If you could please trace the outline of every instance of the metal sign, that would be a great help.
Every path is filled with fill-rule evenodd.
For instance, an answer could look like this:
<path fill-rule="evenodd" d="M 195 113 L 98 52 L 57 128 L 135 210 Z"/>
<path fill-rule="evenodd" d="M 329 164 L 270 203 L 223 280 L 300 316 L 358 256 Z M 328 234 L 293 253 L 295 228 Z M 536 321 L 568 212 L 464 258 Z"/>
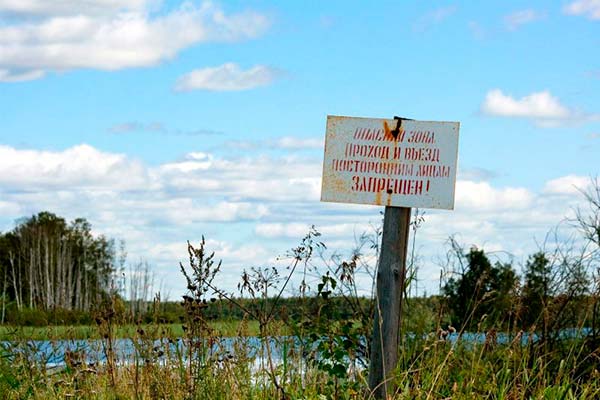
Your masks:
<path fill-rule="evenodd" d="M 334 116 L 328 116 L 327 124 L 322 181 L 321 201 L 405 207 L 454 209 L 455 186 L 457 165 L 459 122 L 437 122 L 396 119 L 380 119 Z"/>

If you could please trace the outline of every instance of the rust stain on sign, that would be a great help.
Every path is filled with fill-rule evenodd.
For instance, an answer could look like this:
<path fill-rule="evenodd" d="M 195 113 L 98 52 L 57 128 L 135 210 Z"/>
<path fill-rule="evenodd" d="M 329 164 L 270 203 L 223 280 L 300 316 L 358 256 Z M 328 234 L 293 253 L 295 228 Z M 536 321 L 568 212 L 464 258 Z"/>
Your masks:
<path fill-rule="evenodd" d="M 395 138 L 392 134 L 388 124 L 387 121 L 383 121 L 384 135 L 385 139 L 391 141 L 396 142 L 397 138 L 397 135 Z"/>
<path fill-rule="evenodd" d="M 401 125 L 401 119 L 397 119 L 397 126 L 394 130 L 390 129 L 388 122 L 385 120 L 383 120 L 384 138 L 389 141 L 396 143 L 401 138 L 404 133 L 404 131 Z"/>
<path fill-rule="evenodd" d="M 393 120 L 332 116 L 328 116 L 322 186 L 321 201 L 384 205 L 384 194 L 386 206 L 397 206 L 452 209 L 454 204 L 454 192 L 458 143 L 459 122 L 440 122 L 416 121 L 397 118 Z"/>
<path fill-rule="evenodd" d="M 375 205 L 382 205 L 382 193 L 380 192 L 376 192 L 375 195 Z"/>

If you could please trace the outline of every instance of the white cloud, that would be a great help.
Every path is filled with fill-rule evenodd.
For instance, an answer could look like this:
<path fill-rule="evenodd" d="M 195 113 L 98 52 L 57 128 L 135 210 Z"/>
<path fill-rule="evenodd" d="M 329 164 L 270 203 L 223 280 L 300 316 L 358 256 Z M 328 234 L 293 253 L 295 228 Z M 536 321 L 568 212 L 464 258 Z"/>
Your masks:
<path fill-rule="evenodd" d="M 487 114 L 492 115 L 510 117 L 543 118 L 560 119 L 568 118 L 572 112 L 566 107 L 562 105 L 556 97 L 552 96 L 549 91 L 536 92 L 518 99 L 512 97 L 503 93 L 500 89 L 495 89 L 488 92 L 485 100 L 482 106 L 482 111 Z"/>
<path fill-rule="evenodd" d="M 225 260 L 225 262 L 234 262 L 238 264 L 248 263 L 261 264 L 265 262 L 265 260 L 269 255 L 263 247 L 255 244 L 251 245 L 244 245 L 237 247 L 232 246 L 230 242 L 225 241 L 207 240 L 207 246 L 220 255 L 219 258 Z"/>
<path fill-rule="evenodd" d="M 589 177 L 586 177 L 574 175 L 568 175 L 566 176 L 551 180 L 546 183 L 544 187 L 544 192 L 549 194 L 566 195 L 579 194 L 582 190 L 584 191 L 590 186 L 592 181 Z"/>
<path fill-rule="evenodd" d="M 101 14 L 110 13 L 123 10 L 143 10 L 147 5 L 158 2 L 155 0 L 86 0 L 50 0 L 0 0 L 0 12 L 19 14 L 44 15 L 62 15 L 91 14 Z"/>
<path fill-rule="evenodd" d="M 206 153 L 200 152 L 193 152 L 187 154 L 184 161 L 182 161 L 171 163 L 163 164 L 161 168 L 164 172 L 176 171 L 182 173 L 187 173 L 199 170 L 206 170 L 210 168 L 213 164 L 213 159 L 212 155 Z"/>
<path fill-rule="evenodd" d="M 600 0 L 578 0 L 570 3 L 564 6 L 563 10 L 566 14 L 571 15 L 581 15 L 585 16 L 589 19 L 594 20 L 600 20 Z"/>
<path fill-rule="evenodd" d="M 21 213 L 21 209 L 19 205 L 16 203 L 12 202 L 8 202 L 0 200 L 0 216 L 13 216 L 18 215 Z"/>
<path fill-rule="evenodd" d="M 132 3 L 123 11 L 120 7 L 107 14 L 77 13 L 70 15 L 51 15 L 38 20 L 27 19 L 0 25 L 0 81 L 14 81 L 40 78 L 46 71 L 61 71 L 82 68 L 91 68 L 105 70 L 116 70 L 126 68 L 151 66 L 174 57 L 182 50 L 196 44 L 206 42 L 228 42 L 254 38 L 263 33 L 269 24 L 268 18 L 253 11 L 229 15 L 210 3 L 203 3 L 199 7 L 185 2 L 178 8 L 165 14 L 151 14 L 144 10 L 138 10 Z M 118 2 L 90 2 L 96 6 L 118 7 Z M 33 2 L 27 7 L 32 10 L 42 2 Z M 74 2 L 65 2 L 66 9 Z M 145 2 L 139 2 L 140 7 Z"/>
<path fill-rule="evenodd" d="M 303 149 L 324 149 L 324 140 L 320 138 L 302 138 L 286 136 L 287 137 L 282 137 L 272 141 L 270 146 L 277 148 L 290 150 Z"/>
<path fill-rule="evenodd" d="M 0 82 L 9 82 L 7 83 L 21 82 L 39 79 L 45 75 L 45 72 L 42 70 L 29 70 L 22 72 L 17 71 L 13 71 L 6 69 L 0 69 Z"/>
<path fill-rule="evenodd" d="M 456 185 L 456 209 L 468 210 L 474 212 L 483 211 L 513 209 L 525 209 L 529 208 L 534 197 L 532 193 L 524 188 L 510 188 L 496 189 L 486 182 L 458 181 Z"/>
<path fill-rule="evenodd" d="M 305 236 L 313 224 L 309 223 L 295 223 L 258 223 L 255 228 L 255 233 L 259 236 L 269 238 L 283 237 L 297 239 Z M 328 238 L 334 238 L 353 237 L 369 230 L 369 226 L 365 221 L 363 222 L 328 224 L 317 226 L 319 232 L 324 236 Z"/>
<path fill-rule="evenodd" d="M 504 17 L 504 22 L 507 28 L 512 31 L 516 30 L 523 25 L 543 19 L 545 17 L 545 13 L 539 12 L 535 10 L 531 9 L 525 9 L 510 14 Z"/>
<path fill-rule="evenodd" d="M 487 115 L 505 117 L 515 117 L 531 119 L 539 126 L 548 127 L 556 126 L 566 122 L 581 122 L 599 119 L 599 114 L 588 114 L 567 107 L 548 91 L 535 92 L 518 99 L 514 98 L 509 95 L 505 94 L 499 89 L 493 89 L 487 93 L 486 97 L 481 107 L 481 111 Z"/>
<path fill-rule="evenodd" d="M 61 187 L 134 189 L 146 186 L 150 183 L 144 167 L 138 162 L 128 159 L 125 155 L 102 152 L 88 145 L 80 145 L 61 151 L 18 150 L 8 146 L 0 145 L 0 185 L 30 190 L 38 188 Z"/>
<path fill-rule="evenodd" d="M 236 63 L 228 63 L 215 67 L 211 67 L 194 70 L 180 77 L 177 81 L 175 86 L 175 90 L 180 91 L 205 90 L 214 91 L 237 91 L 246 90 L 268 85 L 274 81 L 281 75 L 280 71 L 266 66 L 260 65 L 255 66 L 247 70 L 242 70 Z"/>
<path fill-rule="evenodd" d="M 181 224 L 192 223 L 200 221 L 205 222 L 226 222 L 252 220 L 259 220 L 269 214 L 269 208 L 263 204 L 258 203 L 240 202 L 222 201 L 215 204 L 208 204 L 204 207 L 199 207 L 193 199 L 189 198 L 185 198 L 158 202 L 157 205 L 165 214 L 170 222 Z"/>
<path fill-rule="evenodd" d="M 320 187 L 320 169 L 315 162 L 305 158 L 286 157 L 270 158 L 257 156 L 226 160 L 201 151 L 189 152 L 183 160 L 152 167 L 144 165 L 121 154 L 102 152 L 88 145 L 80 145 L 61 151 L 20 150 L 7 146 L 0 146 L 0 190 L 17 193 L 25 204 L 45 203 L 60 208 L 70 208 L 70 204 L 100 203 L 132 210 L 138 215 L 146 215 L 150 218 L 139 217 L 141 221 L 163 219 L 173 222 L 257 220 L 270 214 L 269 207 L 263 202 L 301 202 L 318 199 Z M 11 203 L 8 198 L 2 206 L 6 210 Z M 200 201 L 204 206 L 198 207 Z"/>
<path fill-rule="evenodd" d="M 320 194 L 320 183 L 321 167 L 316 159 L 289 156 L 275 157 L 258 156 L 227 159 L 217 158 L 208 155 L 204 158 L 191 160 L 189 154 L 186 160 L 165 164 L 159 167 L 156 173 L 163 177 L 165 187 L 170 191 L 194 193 L 219 193 L 238 198 L 257 200 L 284 201 L 303 201 L 319 199 Z"/>
<path fill-rule="evenodd" d="M 256 225 L 255 229 L 255 233 L 260 236 L 268 238 L 282 237 L 286 237 L 288 238 L 293 237 L 297 238 L 301 237 L 307 233 L 310 227 L 310 224 L 300 223 L 261 223 Z"/>

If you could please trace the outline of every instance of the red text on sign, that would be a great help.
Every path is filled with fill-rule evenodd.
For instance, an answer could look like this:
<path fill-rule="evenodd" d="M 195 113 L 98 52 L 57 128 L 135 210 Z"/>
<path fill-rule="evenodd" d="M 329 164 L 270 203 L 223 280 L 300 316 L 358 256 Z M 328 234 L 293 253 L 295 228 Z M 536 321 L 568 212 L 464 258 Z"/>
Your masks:
<path fill-rule="evenodd" d="M 386 192 L 389 194 L 412 195 L 421 195 L 425 192 L 428 192 L 430 184 L 429 180 L 398 179 L 394 178 L 383 178 L 359 176 L 352 176 L 352 190 L 356 192 L 371 192 L 375 193 L 382 192 Z"/>

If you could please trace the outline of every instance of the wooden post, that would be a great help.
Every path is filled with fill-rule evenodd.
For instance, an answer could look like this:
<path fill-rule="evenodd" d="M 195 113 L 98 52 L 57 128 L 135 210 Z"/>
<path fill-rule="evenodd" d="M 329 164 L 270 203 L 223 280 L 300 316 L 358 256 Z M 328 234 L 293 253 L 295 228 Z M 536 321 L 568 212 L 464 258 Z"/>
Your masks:
<path fill-rule="evenodd" d="M 381 249 L 378 262 L 377 281 L 375 304 L 374 329 L 371 344 L 369 378 L 369 384 L 372 394 L 377 399 L 386 399 L 394 393 L 396 389 L 393 383 L 393 373 L 396 367 L 398 358 L 398 345 L 400 338 L 400 328 L 402 309 L 403 292 L 406 273 L 406 260 L 411 212 L 411 208 L 386 206 L 385 210 Z"/>

